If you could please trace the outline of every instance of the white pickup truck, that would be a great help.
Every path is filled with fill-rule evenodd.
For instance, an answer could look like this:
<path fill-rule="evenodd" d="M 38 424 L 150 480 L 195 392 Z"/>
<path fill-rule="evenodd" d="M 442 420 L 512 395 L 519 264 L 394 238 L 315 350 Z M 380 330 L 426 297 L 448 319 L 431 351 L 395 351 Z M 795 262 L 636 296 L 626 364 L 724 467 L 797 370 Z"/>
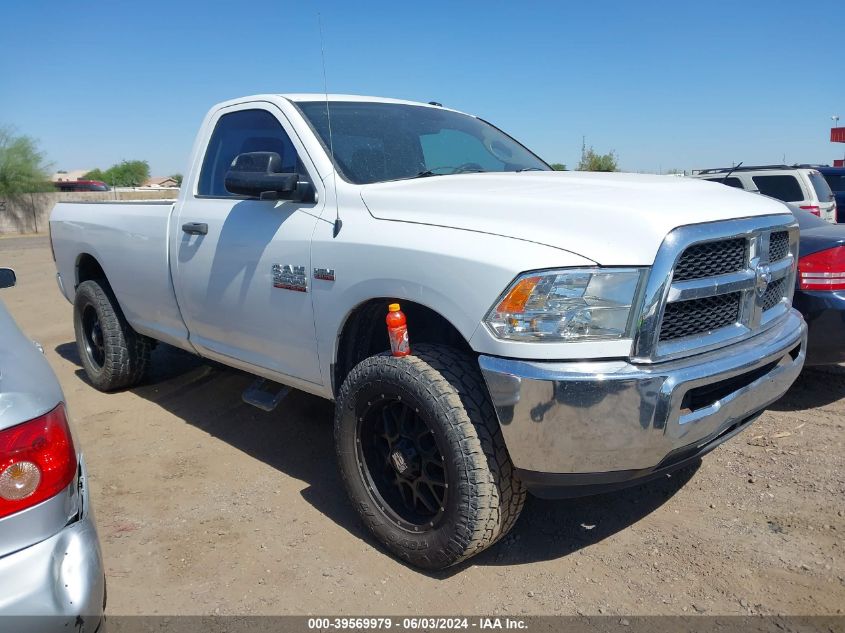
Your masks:
<path fill-rule="evenodd" d="M 292 94 L 245 97 L 213 106 L 199 130 L 178 202 L 59 203 L 49 222 L 61 293 L 73 304 L 75 333 L 86 373 L 101 391 L 131 387 L 142 380 L 157 340 L 264 378 L 245 393 L 244 400 L 270 410 L 290 386 L 336 401 L 335 447 L 347 491 L 364 522 L 390 550 L 416 566 L 438 569 L 460 562 L 503 538 L 519 516 L 527 490 L 542 496 L 572 496 L 631 485 L 689 464 L 747 426 L 794 382 L 805 360 L 806 326 L 791 304 L 797 257 L 797 225 L 785 206 L 773 200 L 703 181 L 646 175 L 557 172 L 518 142 L 484 120 L 437 105 L 357 96 Z M 411 356 L 390 356 L 385 317 L 390 302 L 400 302 L 408 322 Z"/>

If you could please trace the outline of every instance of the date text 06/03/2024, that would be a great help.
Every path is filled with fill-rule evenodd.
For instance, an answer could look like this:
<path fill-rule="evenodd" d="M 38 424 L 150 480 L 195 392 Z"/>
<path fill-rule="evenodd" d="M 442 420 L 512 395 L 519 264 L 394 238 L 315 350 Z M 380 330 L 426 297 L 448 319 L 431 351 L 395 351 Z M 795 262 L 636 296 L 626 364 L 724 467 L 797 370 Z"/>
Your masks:
<path fill-rule="evenodd" d="M 464 617 L 407 617 L 397 620 L 387 617 L 355 617 L 333 618 L 308 618 L 308 630 L 389 630 L 393 629 L 404 630 L 465 630 L 469 629 L 490 630 L 525 630 L 529 627 L 527 621 L 523 619 L 503 617 L 479 617 L 471 619 Z"/>

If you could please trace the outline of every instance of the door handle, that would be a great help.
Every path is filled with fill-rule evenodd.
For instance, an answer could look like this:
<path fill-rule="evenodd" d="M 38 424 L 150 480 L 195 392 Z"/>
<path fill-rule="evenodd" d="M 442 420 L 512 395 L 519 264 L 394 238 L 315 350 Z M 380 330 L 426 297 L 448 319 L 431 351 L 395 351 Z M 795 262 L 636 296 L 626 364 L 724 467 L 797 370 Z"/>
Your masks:
<path fill-rule="evenodd" d="M 182 225 L 182 229 L 184 233 L 195 235 L 206 235 L 208 232 L 208 225 L 205 223 L 190 222 Z"/>

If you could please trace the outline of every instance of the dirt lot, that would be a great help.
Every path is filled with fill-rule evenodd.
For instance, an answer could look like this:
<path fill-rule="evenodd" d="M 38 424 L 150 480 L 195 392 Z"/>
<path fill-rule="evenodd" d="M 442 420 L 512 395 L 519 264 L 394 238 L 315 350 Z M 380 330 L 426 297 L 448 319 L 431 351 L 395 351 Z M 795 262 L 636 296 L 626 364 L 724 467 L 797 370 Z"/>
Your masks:
<path fill-rule="evenodd" d="M 48 242 L 42 237 L 0 238 L 0 264 L 18 270 L 19 287 L 2 292 L 2 299 L 29 337 L 40 341 L 63 386 L 90 471 L 92 494 L 107 568 L 110 614 L 327 614 L 577 614 L 743 614 L 747 613 L 834 614 L 845 608 L 845 446 L 845 374 L 806 371 L 786 397 L 742 435 L 708 455 L 699 467 L 643 487 L 587 499 L 553 502 L 531 498 L 512 536 L 467 564 L 442 574 L 421 574 L 386 555 L 362 529 L 343 492 L 332 454 L 332 404 L 296 391 L 271 415 L 242 404 L 240 394 L 251 378 L 204 362 L 162 345 L 155 351 L 153 376 L 143 387 L 111 395 L 96 392 L 83 378 L 73 338 L 71 307 L 57 292 Z"/>

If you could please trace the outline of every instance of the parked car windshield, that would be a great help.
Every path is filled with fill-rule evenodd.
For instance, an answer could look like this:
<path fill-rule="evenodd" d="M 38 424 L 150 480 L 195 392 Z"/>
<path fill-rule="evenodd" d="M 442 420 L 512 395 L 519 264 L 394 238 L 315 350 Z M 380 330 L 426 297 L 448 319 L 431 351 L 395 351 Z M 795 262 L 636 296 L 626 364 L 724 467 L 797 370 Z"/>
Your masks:
<path fill-rule="evenodd" d="M 530 170 L 551 170 L 550 166 L 519 143 L 490 124 L 471 116 L 440 108 L 402 104 L 373 102 L 329 102 L 332 139 L 330 139 L 326 101 L 310 101 L 296 103 L 321 140 L 327 151 L 332 147 L 337 168 L 346 179 L 357 184 L 363 184 L 420 177 L 479 172 L 512 172 Z"/>

